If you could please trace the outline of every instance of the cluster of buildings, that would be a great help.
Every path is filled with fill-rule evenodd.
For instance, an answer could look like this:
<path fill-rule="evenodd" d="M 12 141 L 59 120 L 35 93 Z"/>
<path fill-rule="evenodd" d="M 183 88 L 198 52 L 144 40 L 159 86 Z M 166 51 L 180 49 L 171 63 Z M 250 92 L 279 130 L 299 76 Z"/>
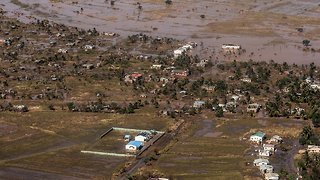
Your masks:
<path fill-rule="evenodd" d="M 173 54 L 176 59 L 178 57 L 190 50 L 196 47 L 197 45 L 197 43 L 193 42 L 188 42 L 187 44 L 183 45 L 184 46 L 177 48 L 179 49 L 174 50 Z"/>
<path fill-rule="evenodd" d="M 133 138 L 132 139 L 131 135 L 125 135 L 124 138 L 125 141 L 129 141 L 129 142 L 125 147 L 126 151 L 131 152 L 135 152 L 141 149 L 143 149 L 142 148 L 146 142 L 150 140 L 156 132 L 152 131 L 143 131 L 138 134 Z"/>
<path fill-rule="evenodd" d="M 264 142 L 266 138 L 265 133 L 261 132 L 256 132 L 255 134 L 251 135 L 249 140 L 254 143 L 261 144 L 261 148 L 259 148 L 258 153 L 259 158 L 253 161 L 253 165 L 258 167 L 260 171 L 264 176 L 266 180 L 278 180 L 279 178 L 279 174 L 275 173 L 274 172 L 274 168 L 270 163 L 268 159 L 276 150 L 275 145 L 281 143 L 283 141 L 281 137 L 277 135 L 272 136 L 271 138 L 264 143 L 262 142 Z"/>

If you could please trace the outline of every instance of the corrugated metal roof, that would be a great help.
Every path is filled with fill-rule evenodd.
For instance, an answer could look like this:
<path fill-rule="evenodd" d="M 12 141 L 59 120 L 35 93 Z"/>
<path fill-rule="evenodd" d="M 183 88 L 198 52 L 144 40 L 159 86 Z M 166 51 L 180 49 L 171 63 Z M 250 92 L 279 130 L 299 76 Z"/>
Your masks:
<path fill-rule="evenodd" d="M 142 146 L 144 144 L 142 142 L 136 141 L 131 141 L 126 145 L 132 145 L 138 147 Z"/>

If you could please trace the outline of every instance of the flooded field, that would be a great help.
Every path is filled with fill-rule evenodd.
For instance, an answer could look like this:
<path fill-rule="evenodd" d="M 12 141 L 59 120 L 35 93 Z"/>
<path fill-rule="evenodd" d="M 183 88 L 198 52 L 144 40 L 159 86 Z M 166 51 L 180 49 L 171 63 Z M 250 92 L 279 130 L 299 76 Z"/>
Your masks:
<path fill-rule="evenodd" d="M 7 11 L 11 17 L 18 17 L 23 21 L 31 21 L 35 18 L 46 19 L 60 23 L 87 29 L 95 28 L 100 31 L 107 32 L 115 32 L 124 37 L 141 32 L 155 36 L 165 37 L 172 37 L 185 40 L 198 42 L 201 46 L 196 52 L 202 57 L 213 57 L 219 60 L 241 60 L 270 61 L 285 62 L 300 64 L 307 64 L 313 62 L 319 65 L 320 51 L 320 20 L 319 16 L 320 9 L 319 2 L 315 0 L 285 0 L 281 1 L 269 0 L 256 1 L 244 0 L 235 1 L 229 0 L 175 1 L 169 6 L 161 0 L 143 0 L 139 1 L 117 0 L 113 6 L 110 1 L 100 0 L 76 1 L 66 0 L 60 1 L 40 0 L 3 0 L 0 6 Z M 222 43 L 229 43 L 240 44 L 247 52 L 241 55 L 229 57 L 220 52 Z M 302 41 L 309 38 L 312 50 L 304 51 Z M 296 28 L 302 28 L 304 32 L 299 32 Z"/>

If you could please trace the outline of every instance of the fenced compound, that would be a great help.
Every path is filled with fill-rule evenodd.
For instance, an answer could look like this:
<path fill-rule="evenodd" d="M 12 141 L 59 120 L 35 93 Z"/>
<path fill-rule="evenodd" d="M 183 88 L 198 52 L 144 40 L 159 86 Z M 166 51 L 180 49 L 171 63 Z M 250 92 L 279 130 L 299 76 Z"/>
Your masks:
<path fill-rule="evenodd" d="M 108 152 L 90 151 L 82 150 L 81 153 L 90 154 L 100 155 L 105 156 L 126 157 L 137 157 L 141 155 L 145 151 L 162 137 L 165 135 L 165 132 L 161 131 L 153 131 L 157 133 L 150 141 L 146 142 L 142 149 L 135 154 L 128 154 L 114 153 Z M 136 129 L 124 128 L 116 127 L 112 127 L 99 136 L 100 140 L 111 132 L 114 131 L 132 132 L 141 133 L 139 132 L 151 131 L 149 130 Z"/>

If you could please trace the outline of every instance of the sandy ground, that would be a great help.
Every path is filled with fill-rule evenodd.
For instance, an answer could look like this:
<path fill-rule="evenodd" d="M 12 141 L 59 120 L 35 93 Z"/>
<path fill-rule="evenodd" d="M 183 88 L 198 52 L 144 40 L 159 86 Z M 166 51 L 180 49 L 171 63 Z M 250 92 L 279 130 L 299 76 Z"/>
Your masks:
<path fill-rule="evenodd" d="M 24 21 L 30 21 L 34 18 L 45 18 L 57 22 L 87 29 L 94 27 L 101 31 L 110 32 L 116 32 L 123 36 L 142 32 L 156 36 L 167 36 L 187 40 L 191 40 L 203 44 L 202 48 L 196 52 L 202 57 L 214 57 L 218 60 L 245 60 L 252 59 L 256 61 L 265 61 L 274 60 L 278 62 L 282 62 L 286 61 L 290 63 L 305 64 L 313 62 L 320 64 L 319 59 L 320 53 L 304 52 L 302 49 L 302 40 L 307 39 L 311 39 L 311 47 L 316 50 L 320 49 L 320 19 L 319 15 L 320 9 L 319 2 L 315 0 L 302 1 L 296 0 L 284 0 L 280 1 L 270 0 L 253 1 L 247 0 L 231 1 L 233 0 L 217 0 L 213 1 L 205 0 L 200 1 L 184 0 L 174 1 L 173 5 L 166 5 L 163 1 L 157 0 L 153 1 L 147 0 L 141 0 L 142 10 L 138 9 L 137 1 L 120 0 L 116 1 L 115 5 L 111 6 L 109 1 L 99 0 L 82 0 L 76 1 L 66 0 L 56 3 L 52 3 L 48 0 L 3 0 L 1 7 L 8 11 L 10 16 L 19 18 Z M 240 44 L 247 52 L 241 55 L 227 56 L 223 53 L 219 52 L 223 43 L 231 43 Z M 300 33 L 295 29 L 300 27 L 304 28 L 304 32 Z M 205 15 L 205 18 L 201 18 L 200 15 Z"/>

